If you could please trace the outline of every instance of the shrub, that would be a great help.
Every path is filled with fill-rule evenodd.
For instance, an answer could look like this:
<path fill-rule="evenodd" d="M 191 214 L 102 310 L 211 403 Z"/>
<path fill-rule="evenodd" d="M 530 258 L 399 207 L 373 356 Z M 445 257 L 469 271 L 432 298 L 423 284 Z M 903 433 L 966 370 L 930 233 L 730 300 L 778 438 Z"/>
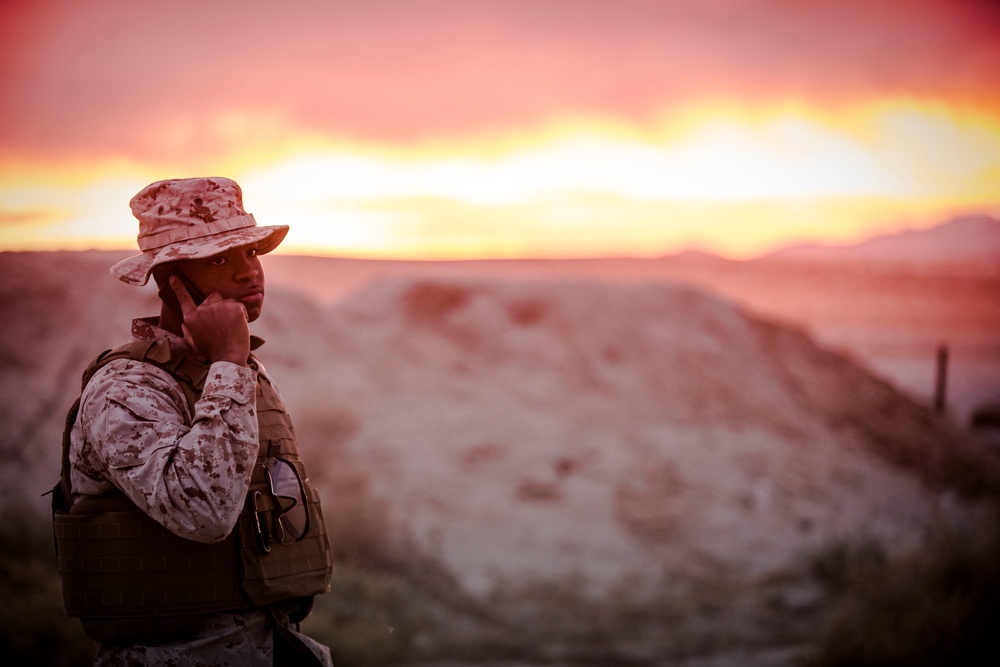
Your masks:
<path fill-rule="evenodd" d="M 34 512 L 11 508 L 0 513 L 0 601 L 0 652 L 6 665 L 49 665 L 55 667 L 72 667 L 92 664 L 95 646 L 84 634 L 78 621 L 69 618 L 64 614 L 49 517 Z"/>
<path fill-rule="evenodd" d="M 420 594 L 399 577 L 367 571 L 343 565 L 335 570 L 331 584 L 331 592 L 317 598 L 312 614 L 303 622 L 303 629 L 307 634 L 330 647 L 334 664 L 367 667 L 397 663 L 410 657 L 418 634 L 425 630 L 429 621 L 427 608 Z"/>
<path fill-rule="evenodd" d="M 946 531 L 937 536 L 923 552 L 894 560 L 887 559 L 869 545 L 851 546 L 835 545 L 817 559 L 816 569 L 836 598 L 826 633 L 816 652 L 805 664 L 809 667 L 900 665 L 1000 665 L 1000 637 L 995 633 L 1000 624 L 1000 530 L 991 534 L 984 536 Z"/>

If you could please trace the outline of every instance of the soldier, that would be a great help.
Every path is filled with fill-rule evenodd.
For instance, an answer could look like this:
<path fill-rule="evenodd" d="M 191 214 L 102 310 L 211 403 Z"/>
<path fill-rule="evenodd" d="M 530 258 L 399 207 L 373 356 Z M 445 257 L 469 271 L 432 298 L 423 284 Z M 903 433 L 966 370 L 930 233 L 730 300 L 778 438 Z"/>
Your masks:
<path fill-rule="evenodd" d="M 86 370 L 82 396 L 67 419 L 62 478 L 54 493 L 54 524 L 66 612 L 80 619 L 87 634 L 98 642 L 95 665 L 331 665 L 329 649 L 300 633 L 298 623 L 309 613 L 314 595 L 328 591 L 332 559 L 317 494 L 305 474 L 290 420 L 275 387 L 253 351 L 263 342 L 249 334 L 249 324 L 260 317 L 266 286 L 259 256 L 273 250 L 285 237 L 288 226 L 257 226 L 253 216 L 244 212 L 240 186 L 226 178 L 193 178 L 155 182 L 138 193 L 129 203 L 140 227 L 138 242 L 142 253 L 117 263 L 110 272 L 125 283 L 143 286 L 153 274 L 162 301 L 159 317 L 133 320 L 131 342 L 102 355 Z"/>

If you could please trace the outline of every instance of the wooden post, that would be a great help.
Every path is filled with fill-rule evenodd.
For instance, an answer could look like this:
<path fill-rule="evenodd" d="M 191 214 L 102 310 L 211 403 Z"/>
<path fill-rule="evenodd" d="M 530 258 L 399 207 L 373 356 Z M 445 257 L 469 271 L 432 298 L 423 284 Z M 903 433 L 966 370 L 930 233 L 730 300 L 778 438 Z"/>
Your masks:
<path fill-rule="evenodd" d="M 946 344 L 941 344 L 938 349 L 937 354 L 936 375 L 934 401 L 934 410 L 936 414 L 940 415 L 944 413 L 946 405 L 946 391 L 947 377 L 948 355 L 948 348 Z"/>

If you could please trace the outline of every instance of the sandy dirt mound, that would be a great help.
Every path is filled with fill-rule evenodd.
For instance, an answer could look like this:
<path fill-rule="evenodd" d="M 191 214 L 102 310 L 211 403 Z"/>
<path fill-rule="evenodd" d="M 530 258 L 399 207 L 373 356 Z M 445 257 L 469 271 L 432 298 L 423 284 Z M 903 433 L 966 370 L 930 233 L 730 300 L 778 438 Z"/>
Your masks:
<path fill-rule="evenodd" d="M 442 656 L 526 655 L 551 664 L 572 655 L 594 665 L 594 651 L 607 651 L 617 664 L 651 664 L 668 654 L 672 664 L 788 664 L 814 636 L 826 601 L 816 566 L 837 565 L 842 554 L 917 552 L 943 528 L 970 532 L 990 518 L 984 500 L 1000 495 L 996 457 L 982 443 L 802 330 L 763 319 L 701 289 L 668 282 L 398 274 L 374 283 L 359 278 L 355 290 L 324 306 L 301 291 L 273 285 L 255 332 L 269 340 L 260 353 L 288 402 L 339 550 L 353 549 L 366 573 L 341 568 L 337 594 L 323 597 L 332 610 L 353 600 L 374 636 L 398 637 L 379 615 L 389 610 L 399 627 L 413 608 L 412 637 L 429 623 L 438 629 L 427 655 Z M 0 504 L 46 506 L 41 494 L 58 479 L 60 425 L 79 389 L 79 374 L 96 352 L 121 342 L 132 316 L 156 313 L 155 292 L 122 287 L 106 275 L 114 257 L 102 253 L 0 254 L 0 293 L 5 311 L 0 333 L 0 415 L 5 427 L 0 438 Z M 381 571 L 372 554 L 397 559 Z"/>
<path fill-rule="evenodd" d="M 870 536 L 900 549 L 917 547 L 932 517 L 963 518 L 958 495 L 973 496 L 1000 486 L 991 460 L 963 435 L 845 359 L 819 348 L 801 333 L 754 319 L 730 304 L 688 288 L 668 285 L 625 286 L 577 282 L 543 284 L 398 278 L 381 282 L 336 305 L 327 315 L 330 361 L 321 394 L 333 409 L 349 413 L 358 427 L 345 446 L 371 472 L 377 493 L 389 500 L 395 520 L 415 537 L 421 548 L 439 556 L 472 590 L 484 592 L 511 579 L 577 577 L 586 585 L 608 588 L 632 576 L 710 577 L 722 571 L 756 579 L 797 565 L 804 554 L 834 540 Z"/>

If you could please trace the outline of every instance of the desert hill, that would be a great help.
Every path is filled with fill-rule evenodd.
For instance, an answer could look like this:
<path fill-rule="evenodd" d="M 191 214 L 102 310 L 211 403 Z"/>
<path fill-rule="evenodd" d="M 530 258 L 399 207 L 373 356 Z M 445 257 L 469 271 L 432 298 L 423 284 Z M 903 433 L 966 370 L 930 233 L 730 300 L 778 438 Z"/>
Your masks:
<path fill-rule="evenodd" d="M 688 282 L 571 276 L 455 272 L 454 265 L 422 272 L 402 265 L 357 281 L 357 287 L 325 302 L 279 278 L 272 280 L 264 315 L 253 330 L 269 340 L 260 353 L 281 387 L 311 461 L 336 536 L 377 529 L 419 564 L 434 563 L 470 598 L 487 602 L 512 634 L 493 642 L 538 631 L 538 618 L 572 626 L 573 610 L 590 604 L 635 610 L 655 603 L 661 615 L 634 622 L 636 635 L 587 640 L 610 645 L 625 639 L 645 658 L 667 649 L 696 655 L 721 634 L 739 646 L 788 642 L 796 623 L 815 618 L 821 599 L 809 560 L 836 542 L 875 543 L 886 555 L 913 553 L 942 525 L 971 532 L 991 519 L 986 503 L 1000 491 L 1000 470 L 995 455 L 949 418 L 938 416 L 861 363 L 817 341 L 806 328 L 776 320 Z M 0 416 L 3 421 L 0 503 L 44 504 L 39 494 L 55 481 L 62 415 L 78 391 L 78 374 L 95 352 L 119 342 L 132 316 L 154 313 L 155 293 L 118 284 L 106 274 L 113 257 L 105 253 L 0 254 L 0 295 L 3 305 Z M 346 270 L 335 260 L 314 260 L 320 270 Z M 271 257 L 264 266 L 292 262 L 294 258 Z"/>
<path fill-rule="evenodd" d="M 931 404 L 935 385 L 935 361 L 939 348 L 946 345 L 950 353 L 947 399 L 949 414 L 959 423 L 967 424 L 972 413 L 982 405 L 1000 405 L 1000 275 L 992 268 L 943 264 L 821 261 L 815 262 L 774 258 L 738 262 L 702 254 L 686 253 L 678 256 L 655 259 L 503 260 L 456 262 L 414 262 L 281 256 L 267 257 L 270 284 L 300 291 L 321 304 L 333 304 L 380 278 L 489 279 L 520 282 L 558 282 L 577 281 L 627 285 L 669 282 L 688 285 L 733 301 L 753 313 L 803 330 L 816 341 L 847 356 L 923 403 Z"/>
<path fill-rule="evenodd" d="M 818 347 L 801 332 L 754 318 L 728 303 L 683 286 L 394 279 L 380 282 L 337 304 L 326 314 L 334 356 L 322 395 L 357 426 L 345 447 L 371 471 L 379 494 L 391 499 L 394 513 L 426 549 L 436 551 L 473 589 L 486 590 L 504 578 L 579 576 L 606 585 L 638 572 L 713 570 L 763 576 L 790 565 L 790 559 L 839 536 L 870 533 L 898 547 L 918 544 L 926 517 L 941 510 L 944 496 L 973 497 L 1000 488 L 995 459 L 964 433 L 842 357 Z"/>

